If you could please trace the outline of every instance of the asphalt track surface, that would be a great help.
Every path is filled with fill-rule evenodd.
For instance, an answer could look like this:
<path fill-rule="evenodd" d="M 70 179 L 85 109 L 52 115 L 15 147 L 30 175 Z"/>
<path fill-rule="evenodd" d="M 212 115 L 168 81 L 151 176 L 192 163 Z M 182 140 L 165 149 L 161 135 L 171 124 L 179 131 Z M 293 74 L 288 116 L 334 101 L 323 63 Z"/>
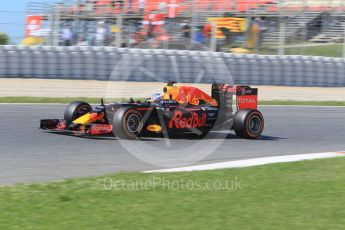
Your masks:
<path fill-rule="evenodd" d="M 345 151 L 345 107 L 264 107 L 260 108 L 265 118 L 265 130 L 262 137 L 257 140 L 245 140 L 237 138 L 233 133 L 214 133 L 202 140 L 190 138 L 184 139 L 144 138 L 140 141 L 120 141 L 113 137 L 92 138 L 76 137 L 48 133 L 38 129 L 40 118 L 62 118 L 65 105 L 36 105 L 0 104 L 0 185 L 7 185 L 17 183 L 22 183 L 52 181 L 75 177 L 104 175 L 116 172 L 153 170 L 171 167 L 212 163 L 269 156 L 336 151 Z"/>

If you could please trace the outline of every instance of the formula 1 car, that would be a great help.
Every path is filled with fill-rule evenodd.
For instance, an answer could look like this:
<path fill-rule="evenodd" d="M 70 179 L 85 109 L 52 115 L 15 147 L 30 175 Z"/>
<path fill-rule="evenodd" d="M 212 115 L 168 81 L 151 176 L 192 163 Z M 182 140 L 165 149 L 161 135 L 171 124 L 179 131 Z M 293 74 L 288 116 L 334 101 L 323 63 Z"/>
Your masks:
<path fill-rule="evenodd" d="M 110 134 L 122 139 L 136 139 L 140 136 L 161 133 L 178 135 L 185 134 L 195 134 L 200 137 L 207 135 L 210 130 L 220 130 L 218 129 L 234 130 L 237 135 L 243 138 L 254 139 L 260 136 L 264 128 L 264 119 L 261 113 L 257 109 L 257 99 L 258 89 L 248 86 L 238 85 L 232 86 L 225 84 L 212 84 L 212 96 L 195 87 L 191 86 L 178 86 L 173 82 L 169 82 L 163 89 L 163 93 L 148 99 L 143 102 L 131 100 L 128 102 L 104 104 L 102 99 L 101 105 L 93 107 L 86 102 L 76 101 L 68 105 L 64 114 L 64 119 L 45 119 L 40 121 L 40 128 L 52 132 L 67 133 L 75 135 L 103 135 Z M 236 114 L 233 110 L 233 101 L 236 101 Z"/>

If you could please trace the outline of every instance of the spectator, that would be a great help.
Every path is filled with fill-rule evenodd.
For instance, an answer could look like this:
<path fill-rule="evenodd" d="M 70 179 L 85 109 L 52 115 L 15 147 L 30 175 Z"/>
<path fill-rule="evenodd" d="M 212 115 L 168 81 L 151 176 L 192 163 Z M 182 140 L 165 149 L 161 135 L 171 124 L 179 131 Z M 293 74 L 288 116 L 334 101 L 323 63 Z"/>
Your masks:
<path fill-rule="evenodd" d="M 248 48 L 252 49 L 256 49 L 259 48 L 260 45 L 259 41 L 260 35 L 260 31 L 259 20 L 257 19 L 255 19 L 253 23 L 249 28 L 249 33 Z"/>
<path fill-rule="evenodd" d="M 106 38 L 107 32 L 106 28 L 104 26 L 104 22 L 100 21 L 102 22 L 98 22 L 98 26 L 96 32 L 96 45 L 99 46 L 103 46 Z"/>
<path fill-rule="evenodd" d="M 70 27 L 71 26 L 68 26 L 64 28 L 62 32 L 62 38 L 64 47 L 65 46 L 70 46 L 72 45 L 73 37 L 73 33 Z"/>
<path fill-rule="evenodd" d="M 187 22 L 185 23 L 184 24 L 182 28 L 183 33 L 183 37 L 185 38 L 189 38 L 190 40 L 191 34 L 191 29 Z"/>
<path fill-rule="evenodd" d="M 148 25 L 147 34 L 148 39 L 155 37 L 154 36 L 154 28 L 155 26 L 151 23 Z"/>
<path fill-rule="evenodd" d="M 205 45 L 209 45 L 211 36 L 212 36 L 212 27 L 210 23 L 206 23 L 203 28 L 203 40 Z"/>
<path fill-rule="evenodd" d="M 195 37 L 195 41 L 199 43 L 203 43 L 204 38 L 203 40 L 203 34 L 201 29 L 197 29 L 199 30 L 197 31 Z"/>
<path fill-rule="evenodd" d="M 258 45 L 259 49 L 261 47 L 264 36 L 267 33 L 268 29 L 267 22 L 266 20 L 262 18 L 259 18 L 257 19 L 260 31 L 259 30 L 258 41 Z"/>

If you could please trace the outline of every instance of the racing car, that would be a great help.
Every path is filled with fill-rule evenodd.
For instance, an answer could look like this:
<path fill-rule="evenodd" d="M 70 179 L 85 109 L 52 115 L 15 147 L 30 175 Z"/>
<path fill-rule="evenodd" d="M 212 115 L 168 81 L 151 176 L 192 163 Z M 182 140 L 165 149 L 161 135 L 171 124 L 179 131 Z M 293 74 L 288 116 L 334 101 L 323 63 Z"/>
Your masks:
<path fill-rule="evenodd" d="M 40 128 L 52 132 L 65 133 L 75 135 L 113 135 L 121 139 L 136 139 L 146 135 L 160 134 L 175 135 L 191 134 L 200 137 L 204 137 L 212 130 L 234 130 L 239 137 L 249 139 L 254 139 L 258 137 L 262 134 L 264 127 L 264 120 L 263 116 L 257 109 L 258 89 L 243 85 L 212 84 L 211 95 L 193 86 L 176 85 L 176 82 L 170 82 L 164 86 L 162 94 L 156 94 L 142 102 L 131 99 L 127 102 L 104 104 L 103 99 L 101 100 L 101 104 L 93 107 L 88 103 L 80 101 L 76 101 L 69 104 L 66 109 L 64 115 L 64 119 L 44 119 L 40 121 Z"/>

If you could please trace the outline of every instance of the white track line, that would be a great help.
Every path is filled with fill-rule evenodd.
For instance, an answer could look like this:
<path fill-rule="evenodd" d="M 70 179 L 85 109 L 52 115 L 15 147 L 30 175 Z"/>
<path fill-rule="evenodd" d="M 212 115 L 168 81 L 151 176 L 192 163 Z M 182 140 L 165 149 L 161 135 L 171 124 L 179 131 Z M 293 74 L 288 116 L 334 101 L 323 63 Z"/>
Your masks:
<path fill-rule="evenodd" d="M 149 171 L 145 171 L 145 173 L 153 173 L 182 172 L 193 171 L 214 170 L 219 169 L 236 168 L 249 167 L 269 164 L 289 162 L 294 162 L 306 160 L 322 159 L 327 158 L 331 158 L 336 157 L 345 156 L 345 152 L 326 152 L 324 153 L 317 153 L 305 154 L 293 155 L 277 156 L 257 158 L 242 160 L 231 161 L 227 162 L 217 163 L 202 165 L 191 166 L 187 167 L 175 168 L 156 170 Z"/>

